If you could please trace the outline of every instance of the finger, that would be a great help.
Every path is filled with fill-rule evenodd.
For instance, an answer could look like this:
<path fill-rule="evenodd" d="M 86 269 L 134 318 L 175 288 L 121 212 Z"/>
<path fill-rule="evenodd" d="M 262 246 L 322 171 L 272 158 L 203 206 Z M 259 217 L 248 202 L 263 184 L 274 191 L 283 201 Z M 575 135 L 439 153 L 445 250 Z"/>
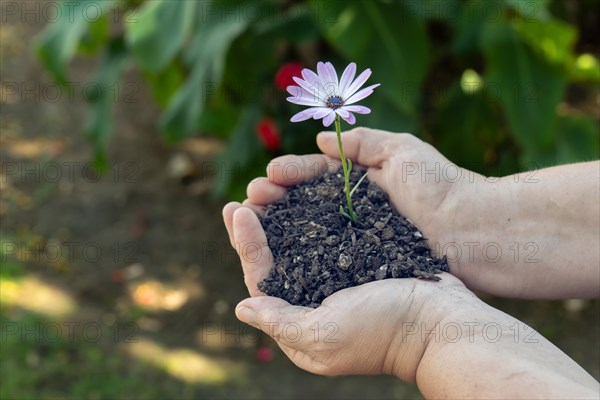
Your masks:
<path fill-rule="evenodd" d="M 270 336 L 284 348 L 298 349 L 304 347 L 310 340 L 311 332 L 309 328 L 309 314 L 314 311 L 311 307 L 293 306 L 284 300 L 275 297 L 267 296 L 261 296 L 246 299 L 240 302 L 236 308 L 235 312 L 238 319 L 255 327 L 261 330 Z"/>
<path fill-rule="evenodd" d="M 236 210 L 241 207 L 241 204 L 237 202 L 230 202 L 223 207 L 222 214 L 225 226 L 229 236 L 230 244 L 234 247 L 235 240 L 234 236 L 233 227 L 233 215 Z"/>
<path fill-rule="evenodd" d="M 256 204 L 248 199 L 245 199 L 242 203 L 243 206 L 248 208 L 255 212 L 257 214 L 262 216 L 263 215 L 264 215 L 265 208 L 261 205 Z"/>
<path fill-rule="evenodd" d="M 267 205 L 284 197 L 286 192 L 286 188 L 277 184 L 270 182 L 268 178 L 262 177 L 255 179 L 248 184 L 247 191 L 248 200 L 257 205 Z"/>
<path fill-rule="evenodd" d="M 436 276 L 440 277 L 442 284 L 442 286 L 448 286 L 465 287 L 465 284 L 459 278 L 452 274 L 447 272 L 443 272 L 439 274 Z"/>
<path fill-rule="evenodd" d="M 263 294 L 257 287 L 258 282 L 266 278 L 273 265 L 272 262 L 272 257 L 264 231 L 254 211 L 246 207 L 239 207 L 233 214 L 233 221 L 232 225 L 234 234 L 235 241 L 234 245 L 241 260 L 244 276 L 245 283 L 251 296 L 258 296 Z"/>
<path fill-rule="evenodd" d="M 298 184 L 327 172 L 334 172 L 338 170 L 341 165 L 339 159 L 334 159 L 322 154 L 300 155 L 288 155 L 279 157 L 272 160 L 267 167 L 267 173 L 269 181 L 274 184 L 287 187 Z"/>
<path fill-rule="evenodd" d="M 403 135 L 394 134 L 389 132 L 364 128 L 356 128 L 341 134 L 345 156 L 351 159 L 357 163 L 369 167 L 381 167 L 384 161 L 388 159 L 396 150 L 399 146 Z M 339 159 L 339 146 L 337 136 L 335 132 L 320 132 L 317 137 L 317 145 L 326 155 Z"/>

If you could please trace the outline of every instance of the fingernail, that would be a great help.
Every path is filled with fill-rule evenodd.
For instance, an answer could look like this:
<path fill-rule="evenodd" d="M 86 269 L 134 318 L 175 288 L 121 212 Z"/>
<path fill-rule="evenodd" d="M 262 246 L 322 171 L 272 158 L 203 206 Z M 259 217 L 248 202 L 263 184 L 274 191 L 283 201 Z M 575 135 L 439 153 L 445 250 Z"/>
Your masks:
<path fill-rule="evenodd" d="M 236 308 L 236 314 L 237 318 L 246 323 L 254 322 L 256 318 L 256 312 L 252 309 L 248 307 L 244 306 L 240 306 Z"/>

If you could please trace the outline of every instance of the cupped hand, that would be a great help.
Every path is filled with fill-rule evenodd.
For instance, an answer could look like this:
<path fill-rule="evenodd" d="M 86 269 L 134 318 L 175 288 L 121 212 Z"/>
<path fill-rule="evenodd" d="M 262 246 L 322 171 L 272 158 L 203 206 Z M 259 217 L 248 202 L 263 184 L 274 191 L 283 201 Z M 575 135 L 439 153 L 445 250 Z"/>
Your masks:
<path fill-rule="evenodd" d="M 236 314 L 240 320 L 256 327 L 273 337 L 283 351 L 297 366 L 308 371 L 324 375 L 371 374 L 391 374 L 414 383 L 419 363 L 427 347 L 427 340 L 421 335 L 415 335 L 415 327 L 433 327 L 457 308 L 456 302 L 466 298 L 476 299 L 458 280 L 449 274 L 444 274 L 440 283 L 413 279 L 389 279 L 342 290 L 330 296 L 316 309 L 291 305 L 282 299 L 266 296 L 257 289 L 257 283 L 266 277 L 273 265 L 271 253 L 267 245 L 265 234 L 255 213 L 260 211 L 260 207 L 247 201 L 244 205 L 229 203 L 224 210 L 224 218 L 232 243 L 241 259 L 245 282 L 251 297 L 242 301 L 236 308 Z"/>
<path fill-rule="evenodd" d="M 241 203 L 229 203 L 222 211 L 231 242 L 241 259 L 245 282 L 251 297 L 241 302 L 236 309 L 237 318 L 262 330 L 274 338 L 282 349 L 296 365 L 311 372 L 328 375 L 349 374 L 393 374 L 407 381 L 414 381 L 418 365 L 428 343 L 421 336 L 409 335 L 407 327 L 434 325 L 452 311 L 446 309 L 448 292 L 461 292 L 454 299 L 473 296 L 459 280 L 446 273 L 438 283 L 415 279 L 389 280 L 379 281 L 339 291 L 329 297 L 316 309 L 294 306 L 281 299 L 265 296 L 257 287 L 257 283 L 266 277 L 273 266 L 272 255 L 262 228 L 256 214 L 262 213 L 263 207 L 283 197 L 288 187 L 340 167 L 339 154 L 335 133 L 327 132 L 318 135 L 317 142 L 324 154 L 300 156 L 290 155 L 274 159 L 267 168 L 268 177 L 255 179 L 247 186 L 248 199 Z M 400 212 L 417 224 L 428 237 L 441 237 L 445 231 L 436 216 L 451 196 L 452 187 L 447 185 L 423 185 L 420 174 L 421 169 L 450 163 L 431 146 L 410 135 L 400 135 L 360 128 L 343 133 L 346 155 L 358 164 L 368 167 L 369 178 L 389 193 L 392 201 Z"/>
<path fill-rule="evenodd" d="M 417 379 L 424 396 L 456 398 L 479 397 L 504 398 L 541 396 L 563 398 L 579 391 L 590 398 L 597 392 L 598 383 L 563 353 L 519 321 L 481 302 L 454 276 L 442 273 L 439 283 L 412 279 L 389 279 L 342 290 L 330 296 L 316 309 L 293 306 L 281 299 L 265 296 L 256 286 L 273 268 L 272 256 L 263 230 L 257 217 L 266 205 L 283 197 L 288 187 L 340 166 L 335 133 L 322 133 L 316 141 L 324 154 L 280 157 L 269 164 L 267 177 L 254 180 L 247 188 L 248 199 L 242 204 L 230 203 L 222 210 L 231 242 L 242 261 L 245 282 L 251 297 L 240 302 L 235 312 L 239 319 L 257 327 L 273 337 L 292 361 L 300 367 L 311 372 L 328 375 L 353 374 L 392 374 L 412 383 Z M 511 210 L 514 204 L 529 196 L 540 199 L 539 188 L 514 188 L 505 182 L 489 184 L 489 179 L 455 166 L 429 145 L 412 136 L 358 128 L 343 134 L 346 155 L 358 164 L 368 167 L 370 178 L 386 191 L 395 207 L 415 224 L 434 244 L 457 243 L 473 244 L 475 240 L 503 240 L 502 245 L 511 245 L 516 240 L 531 240 L 528 229 L 543 217 L 546 208 L 508 229 L 504 226 L 517 219 Z M 556 290 L 550 285 L 540 285 L 536 264 L 521 265 L 506 258 L 496 261 L 460 258 L 450 262 L 451 272 L 472 288 L 499 295 L 524 297 Z M 569 171 L 549 171 L 545 177 L 562 185 L 578 180 L 580 168 Z M 500 335 L 491 340 L 486 329 L 492 325 Z M 594 187 L 594 174 L 590 174 L 590 181 L 583 182 L 582 188 Z M 551 288 L 535 292 L 532 287 Z M 566 279 L 558 279 L 558 283 L 564 287 Z M 541 196 L 553 196 L 550 189 Z M 536 211 L 529 206 L 524 212 Z M 575 292 L 566 290 L 562 296 Z"/>

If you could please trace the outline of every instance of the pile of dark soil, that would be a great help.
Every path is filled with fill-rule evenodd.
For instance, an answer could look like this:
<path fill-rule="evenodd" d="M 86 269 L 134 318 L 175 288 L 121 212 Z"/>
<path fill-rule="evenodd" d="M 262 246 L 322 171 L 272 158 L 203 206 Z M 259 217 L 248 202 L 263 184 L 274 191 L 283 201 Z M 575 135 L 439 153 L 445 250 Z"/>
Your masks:
<path fill-rule="evenodd" d="M 271 270 L 270 275 L 258 284 L 258 288 L 267 295 L 279 297 L 295 305 L 317 307 L 326 297 L 339 290 L 382 279 L 415 277 L 424 279 L 439 280 L 434 274 L 449 270 L 446 260 L 433 257 L 425 239 L 413 224 L 397 212 L 389 202 L 387 194 L 374 183 L 365 178 L 353 196 L 353 205 L 359 217 L 358 224 L 353 224 L 339 213 L 339 206 L 346 203 L 343 187 L 343 175 L 341 170 L 335 173 L 327 173 L 289 189 L 284 198 L 268 206 L 261 222 L 266 234 L 274 259 L 275 268 Z M 355 169 L 351 174 L 351 188 L 366 171 Z"/>

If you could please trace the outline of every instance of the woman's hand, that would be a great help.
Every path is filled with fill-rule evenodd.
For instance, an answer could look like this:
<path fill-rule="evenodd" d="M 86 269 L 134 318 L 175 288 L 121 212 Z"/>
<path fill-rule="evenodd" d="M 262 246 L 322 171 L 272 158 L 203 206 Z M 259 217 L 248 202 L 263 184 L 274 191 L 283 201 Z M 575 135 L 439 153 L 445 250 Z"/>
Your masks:
<path fill-rule="evenodd" d="M 426 397 L 468 398 L 597 397 L 599 383 L 557 348 L 523 323 L 481 302 L 452 275 L 443 273 L 439 282 L 422 281 L 417 279 L 389 279 L 342 290 L 330 296 L 316 309 L 294 306 L 280 299 L 266 296 L 258 290 L 257 283 L 266 277 L 273 266 L 271 253 L 257 215 L 268 204 L 283 197 L 287 187 L 339 167 L 334 133 L 318 135 L 317 143 L 325 155 L 286 156 L 275 159 L 268 165 L 268 178 L 258 178 L 249 184 L 247 201 L 225 205 L 223 215 L 231 242 L 241 258 L 245 282 L 251 297 L 240 302 L 236 309 L 238 318 L 270 334 L 295 364 L 311 372 L 327 375 L 354 374 L 392 374 L 410 382 L 416 382 Z M 528 297 L 542 296 L 559 297 L 582 290 L 588 297 L 599 285 L 592 273 L 599 263 L 580 271 L 581 277 L 568 279 L 560 259 L 555 256 L 557 243 L 543 239 L 549 228 L 571 230 L 567 222 L 573 220 L 593 239 L 597 228 L 598 210 L 580 216 L 577 209 L 566 217 L 556 211 L 561 203 L 572 201 L 573 191 L 556 191 L 556 187 L 576 182 L 575 196 L 586 211 L 594 201 L 594 196 L 580 196 L 597 189 L 597 164 L 557 171 L 542 170 L 540 176 L 554 178 L 538 193 L 530 187 L 516 187 L 506 180 L 491 180 L 457 167 L 442 156 L 432 147 L 412 136 L 358 128 L 343 134 L 346 154 L 356 163 L 369 167 L 369 177 L 387 192 L 396 208 L 419 227 L 436 251 L 454 243 L 463 246 L 476 240 L 498 240 L 499 244 L 508 246 L 513 240 L 538 239 L 548 264 L 525 265 L 519 260 L 505 259 L 490 261 L 480 256 L 450 258 L 451 272 L 474 288 L 501 295 Z M 552 223 L 536 227 L 549 210 L 554 212 Z M 576 247 L 572 257 L 597 257 Z M 550 198 L 552 203 L 536 213 L 539 204 L 545 198 Z M 443 170 L 462 175 L 462 179 L 448 179 Z M 539 285 L 539 268 L 546 273 L 544 284 Z M 505 221 L 511 222 L 511 216 L 518 221 L 507 229 Z M 516 206 L 524 207 L 526 213 L 515 211 Z"/>
<path fill-rule="evenodd" d="M 285 300 L 263 295 L 257 288 L 257 282 L 265 277 L 273 266 L 263 229 L 249 203 L 245 206 L 232 203 L 224 208 L 224 216 L 230 237 L 241 259 L 246 284 L 252 297 L 241 301 L 236 308 L 236 314 L 240 320 L 261 329 L 275 340 L 288 357 L 300 368 L 322 375 L 376 374 L 392 374 L 406 381 L 416 383 L 425 397 L 439 398 L 598 398 L 598 382 L 557 348 L 523 323 L 483 303 L 450 274 L 441 274 L 441 281 L 435 282 L 414 279 L 386 279 L 339 291 L 328 297 L 317 309 L 289 305 Z"/>
<path fill-rule="evenodd" d="M 415 382 L 418 367 L 428 342 L 420 330 L 426 327 L 432 329 L 459 308 L 459 302 L 481 303 L 458 280 L 449 274 L 441 274 L 442 280 L 437 282 L 414 279 L 389 279 L 342 290 L 330 296 L 316 309 L 294 306 L 279 298 L 264 296 L 257 288 L 257 283 L 266 277 L 273 266 L 270 249 L 266 245 L 264 232 L 253 210 L 245 206 L 230 204 L 224 210 L 224 218 L 231 238 L 242 262 L 245 282 L 252 297 L 241 302 L 235 310 L 239 319 L 260 329 L 274 338 L 283 351 L 297 366 L 308 371 L 324 375 L 373 374 L 393 374 L 406 381 Z"/>

